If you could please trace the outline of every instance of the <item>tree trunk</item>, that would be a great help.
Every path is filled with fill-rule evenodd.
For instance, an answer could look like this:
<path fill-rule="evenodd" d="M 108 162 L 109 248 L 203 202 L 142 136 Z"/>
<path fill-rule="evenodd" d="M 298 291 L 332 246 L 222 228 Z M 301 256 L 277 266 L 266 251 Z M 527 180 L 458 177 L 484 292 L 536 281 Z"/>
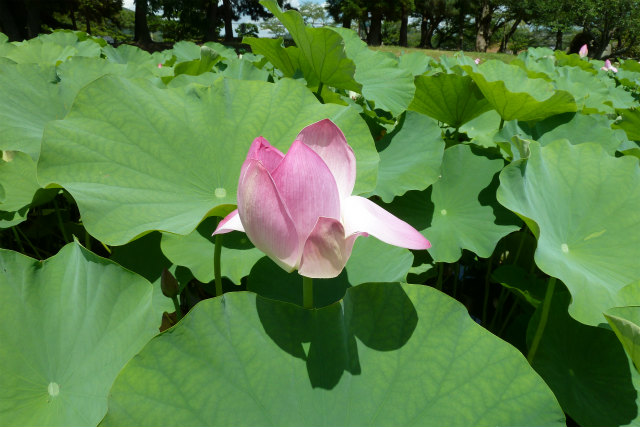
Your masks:
<path fill-rule="evenodd" d="M 147 17 L 148 5 L 147 0 L 135 0 L 135 21 L 134 36 L 134 40 L 142 44 L 147 44 L 151 43 L 151 40 L 148 26 Z"/>
<path fill-rule="evenodd" d="M 345 28 L 351 28 L 352 18 L 345 14 L 343 14 L 342 21 L 342 27 Z"/>
<path fill-rule="evenodd" d="M 217 37 L 217 31 L 218 7 L 218 0 L 209 0 L 206 11 L 206 27 L 204 41 L 215 41 Z"/>
<path fill-rule="evenodd" d="M 27 0 L 25 2 L 27 13 L 27 32 L 28 38 L 32 38 L 37 36 L 40 33 L 42 21 L 41 18 L 41 6 L 39 0 Z"/>
<path fill-rule="evenodd" d="M 402 14 L 400 30 L 399 41 L 399 45 L 405 47 L 409 46 L 408 45 L 408 16 L 407 11 L 405 6 L 403 6 L 402 9 Z"/>
<path fill-rule="evenodd" d="M 563 49 L 562 45 L 564 44 L 562 43 L 563 37 L 563 31 L 559 29 L 558 29 L 556 33 L 556 42 L 554 50 L 561 50 Z"/>
<path fill-rule="evenodd" d="M 21 41 L 25 38 L 24 35 L 20 29 L 20 25 L 15 21 L 15 18 L 8 0 L 0 0 L 0 26 L 2 30 L 8 37 L 10 41 Z"/>
<path fill-rule="evenodd" d="M 72 6 L 70 10 L 70 18 L 72 22 L 72 27 L 75 32 L 77 29 L 77 24 L 74 7 Z"/>
<path fill-rule="evenodd" d="M 489 0 L 483 0 L 481 4 L 480 14 L 476 20 L 476 39 L 475 50 L 478 52 L 486 52 L 490 42 L 491 30 L 491 23 L 492 15 Z"/>
<path fill-rule="evenodd" d="M 91 28 L 90 21 L 89 17 L 85 16 L 86 24 L 86 33 L 91 34 Z"/>
<path fill-rule="evenodd" d="M 506 53 L 507 49 L 507 46 L 510 39 L 514 34 L 516 31 L 521 21 L 521 19 L 517 19 L 506 34 L 504 36 L 501 42 L 501 45 L 499 51 L 501 53 Z"/>
<path fill-rule="evenodd" d="M 225 41 L 230 41 L 234 39 L 233 32 L 232 22 L 233 20 L 233 15 L 231 5 L 231 0 L 223 0 L 224 21 L 225 29 Z"/>
<path fill-rule="evenodd" d="M 424 49 L 432 49 L 432 45 L 431 40 L 433 31 L 430 31 L 431 29 L 430 23 L 427 17 L 423 13 L 421 23 L 421 32 L 420 47 Z"/>
<path fill-rule="evenodd" d="M 372 10 L 371 23 L 370 28 L 367 40 L 368 45 L 377 46 L 381 45 L 382 39 L 381 31 L 382 23 L 382 14 L 380 10 Z"/>
<path fill-rule="evenodd" d="M 466 12 L 465 7 L 465 0 L 459 0 L 458 26 L 459 28 L 459 50 L 464 50 L 464 29 Z"/>

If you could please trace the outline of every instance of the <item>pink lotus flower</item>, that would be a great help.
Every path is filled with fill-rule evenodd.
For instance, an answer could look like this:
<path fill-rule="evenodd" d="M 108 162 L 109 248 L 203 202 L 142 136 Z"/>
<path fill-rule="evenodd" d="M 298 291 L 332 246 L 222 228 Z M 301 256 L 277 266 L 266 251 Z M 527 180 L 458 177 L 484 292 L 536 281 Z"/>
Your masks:
<path fill-rule="evenodd" d="M 582 58 L 586 57 L 588 54 L 588 48 L 587 44 L 585 44 L 580 48 L 579 52 L 579 56 Z"/>
<path fill-rule="evenodd" d="M 605 64 L 602 68 L 601 66 L 601 70 L 608 71 L 612 71 L 615 73 L 617 73 L 618 69 L 612 65 L 609 59 L 608 58 L 605 62 Z"/>
<path fill-rule="evenodd" d="M 157 68 L 162 68 L 162 63 L 158 63 L 157 66 Z"/>
<path fill-rule="evenodd" d="M 356 238 L 370 234 L 387 243 L 411 249 L 427 249 L 432 245 L 416 229 L 365 198 L 352 195 L 356 177 L 356 164 L 355 157 L 342 132 L 332 121 L 326 119 L 303 128 L 285 155 L 261 137 L 254 139 L 241 170 L 237 195 L 238 208 L 221 221 L 214 234 L 228 233 L 234 230 L 245 232 L 254 245 L 289 272 L 298 269 L 301 275 L 313 278 L 330 278 L 339 275 L 349 258 Z"/>
<path fill-rule="evenodd" d="M 476 58 L 474 61 L 475 64 L 478 65 L 480 64 L 481 60 L 480 58 Z"/>

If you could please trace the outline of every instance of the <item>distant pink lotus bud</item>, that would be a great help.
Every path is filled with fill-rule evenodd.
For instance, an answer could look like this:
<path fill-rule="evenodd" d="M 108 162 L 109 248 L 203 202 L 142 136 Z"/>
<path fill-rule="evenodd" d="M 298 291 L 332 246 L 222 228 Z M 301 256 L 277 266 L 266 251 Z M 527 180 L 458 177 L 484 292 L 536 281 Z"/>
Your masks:
<path fill-rule="evenodd" d="M 588 48 L 587 44 L 585 44 L 580 48 L 579 52 L 579 56 L 582 58 L 586 57 L 588 54 Z"/>
<path fill-rule="evenodd" d="M 480 64 L 481 61 L 480 58 L 476 58 L 474 61 L 476 65 Z"/>
<path fill-rule="evenodd" d="M 162 64 L 160 63 L 158 63 L 157 68 L 162 68 Z"/>
<path fill-rule="evenodd" d="M 605 62 L 605 64 L 602 68 L 601 66 L 601 70 L 608 71 L 612 71 L 615 73 L 619 72 L 618 71 L 618 69 L 612 65 L 609 59 L 608 58 Z"/>
<path fill-rule="evenodd" d="M 237 195 L 238 208 L 221 221 L 214 234 L 228 233 L 234 230 L 245 232 L 254 245 L 287 271 L 298 269 L 301 275 L 313 278 L 330 278 L 339 275 L 351 254 L 356 237 L 372 235 L 389 244 L 412 249 L 428 249 L 432 244 L 415 229 L 366 198 L 352 195 L 356 177 L 356 162 L 355 157 L 342 132 L 332 121 L 326 119 L 303 128 L 285 155 L 260 136 L 254 140 L 241 169 Z"/>

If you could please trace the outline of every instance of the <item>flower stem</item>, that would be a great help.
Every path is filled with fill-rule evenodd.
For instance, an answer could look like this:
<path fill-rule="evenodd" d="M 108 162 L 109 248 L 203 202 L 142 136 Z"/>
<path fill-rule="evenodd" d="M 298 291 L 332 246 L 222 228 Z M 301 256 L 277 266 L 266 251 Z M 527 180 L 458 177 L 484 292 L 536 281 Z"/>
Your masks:
<path fill-rule="evenodd" d="M 221 255 L 222 235 L 218 234 L 215 238 L 214 261 L 215 290 L 217 296 L 221 296 L 223 293 L 222 287 L 221 272 Z"/>
<path fill-rule="evenodd" d="M 485 278 L 485 284 L 483 305 L 482 320 L 482 325 L 486 327 L 488 313 L 488 309 L 490 290 L 490 282 L 491 272 L 492 268 L 493 254 L 489 257 L 487 270 Z"/>
<path fill-rule="evenodd" d="M 499 126 L 499 130 L 503 130 L 502 129 L 504 125 L 504 120 L 505 119 L 501 118 Z"/>
<path fill-rule="evenodd" d="M 180 321 L 182 319 L 183 315 L 182 310 L 179 303 L 177 296 L 174 296 L 172 299 L 174 306 L 176 314 L 176 321 Z"/>
<path fill-rule="evenodd" d="M 445 263 L 441 262 L 439 263 L 438 264 L 438 273 L 436 285 L 436 289 L 442 291 L 443 275 L 443 271 L 444 269 L 443 264 Z"/>
<path fill-rule="evenodd" d="M 313 279 L 302 275 L 303 283 L 303 307 L 307 309 L 313 309 Z"/>
<path fill-rule="evenodd" d="M 323 83 L 321 82 L 320 81 L 316 94 L 316 96 L 320 102 L 324 104 L 324 103 L 323 99 L 321 95 L 323 87 Z"/>
<path fill-rule="evenodd" d="M 551 301 L 555 286 L 556 281 L 556 277 L 550 277 L 548 283 L 543 303 L 541 316 L 530 348 L 527 357 L 528 362 L 531 364 L 534 358 L 543 335 L 543 333 L 547 323 L 549 314 Z"/>

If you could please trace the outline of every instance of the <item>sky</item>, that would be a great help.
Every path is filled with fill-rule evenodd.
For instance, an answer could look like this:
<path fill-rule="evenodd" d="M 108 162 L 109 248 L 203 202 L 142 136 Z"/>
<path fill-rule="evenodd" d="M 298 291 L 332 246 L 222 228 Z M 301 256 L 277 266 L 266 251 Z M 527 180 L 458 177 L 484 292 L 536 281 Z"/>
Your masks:
<path fill-rule="evenodd" d="M 131 10 L 135 10 L 134 0 L 123 0 L 123 6 Z M 238 21 L 233 22 L 234 32 L 238 25 L 243 22 L 249 22 L 248 17 L 240 17 L 242 18 Z M 269 31 L 265 31 L 260 29 L 259 34 L 260 37 L 270 37 L 273 35 Z M 294 7 L 298 7 L 300 3 L 300 0 L 289 0 L 289 3 Z M 319 4 L 324 3 L 325 0 L 308 0 L 314 3 L 318 3 Z"/>

